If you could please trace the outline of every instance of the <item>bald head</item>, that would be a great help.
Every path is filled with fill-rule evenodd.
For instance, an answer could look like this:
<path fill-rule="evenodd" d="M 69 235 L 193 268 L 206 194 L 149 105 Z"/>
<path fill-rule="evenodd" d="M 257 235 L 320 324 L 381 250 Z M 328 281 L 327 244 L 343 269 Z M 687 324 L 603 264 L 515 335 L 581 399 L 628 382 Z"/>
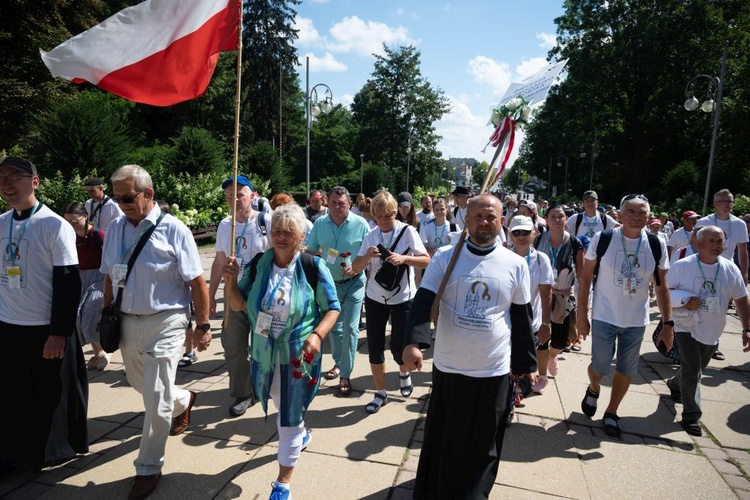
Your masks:
<path fill-rule="evenodd" d="M 502 228 L 502 203 L 495 197 L 488 194 L 484 194 L 473 197 L 469 200 L 466 221 L 469 234 L 473 242 L 480 246 L 490 246 L 494 244 L 497 236 Z"/>

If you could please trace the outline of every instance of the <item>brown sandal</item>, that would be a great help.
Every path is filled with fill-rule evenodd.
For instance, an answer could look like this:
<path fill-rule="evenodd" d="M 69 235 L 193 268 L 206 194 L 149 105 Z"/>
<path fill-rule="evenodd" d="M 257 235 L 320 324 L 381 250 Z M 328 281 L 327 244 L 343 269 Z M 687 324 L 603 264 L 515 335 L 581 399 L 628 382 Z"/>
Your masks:
<path fill-rule="evenodd" d="M 335 365 L 334 367 L 327 372 L 323 377 L 327 380 L 333 380 L 339 377 L 340 373 L 340 369 L 338 365 Z"/>
<path fill-rule="evenodd" d="M 338 392 L 336 397 L 348 397 L 352 391 L 352 387 L 349 379 L 341 378 Z"/>

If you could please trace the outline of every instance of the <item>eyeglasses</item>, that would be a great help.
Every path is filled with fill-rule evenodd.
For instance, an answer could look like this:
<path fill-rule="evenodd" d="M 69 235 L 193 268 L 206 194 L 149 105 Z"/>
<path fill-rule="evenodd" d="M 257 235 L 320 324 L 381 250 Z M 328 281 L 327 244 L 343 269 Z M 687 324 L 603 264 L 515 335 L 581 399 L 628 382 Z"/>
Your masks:
<path fill-rule="evenodd" d="M 34 177 L 31 175 L 11 174 L 13 175 L 3 176 L 5 175 L 0 175 L 0 183 L 7 182 L 13 183 L 18 181 L 23 178 L 29 178 Z"/>
<path fill-rule="evenodd" d="M 516 237 L 523 236 L 528 236 L 532 233 L 531 232 L 530 230 L 513 230 L 511 233 L 512 235 Z"/>
<path fill-rule="evenodd" d="M 73 215 L 67 214 L 63 217 L 69 222 L 72 224 L 72 223 L 80 221 L 80 220 L 86 216 L 82 215 Z"/>
<path fill-rule="evenodd" d="M 641 194 L 629 194 L 622 198 L 621 202 L 621 206 L 626 202 L 635 199 L 639 199 L 644 201 L 647 202 L 649 201 L 647 197 L 645 195 Z"/>
<path fill-rule="evenodd" d="M 734 202 L 734 200 L 715 200 L 715 203 L 720 203 L 733 204 Z"/>
<path fill-rule="evenodd" d="M 132 204 L 135 200 L 143 191 L 139 191 L 133 195 L 117 196 L 116 195 L 112 196 L 112 198 L 116 203 L 121 204 Z"/>

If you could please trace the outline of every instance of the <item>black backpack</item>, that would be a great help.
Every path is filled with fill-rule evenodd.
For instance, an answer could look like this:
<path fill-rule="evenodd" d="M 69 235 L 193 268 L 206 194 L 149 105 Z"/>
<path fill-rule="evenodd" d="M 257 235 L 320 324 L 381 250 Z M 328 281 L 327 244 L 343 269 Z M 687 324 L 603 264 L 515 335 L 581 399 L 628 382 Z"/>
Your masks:
<path fill-rule="evenodd" d="M 572 236 L 577 236 L 579 228 L 583 220 L 584 213 L 580 213 L 576 219 L 575 226 L 575 234 Z M 599 212 L 599 216 L 602 221 L 604 231 L 607 227 L 607 219 L 606 215 L 602 212 Z"/>
<path fill-rule="evenodd" d="M 314 293 L 316 290 L 318 282 L 318 271 L 314 261 L 314 256 L 302 251 L 300 254 L 300 261 L 302 265 L 305 276 Z M 251 283 L 254 282 L 257 275 L 257 267 L 258 263 L 264 254 L 264 252 L 260 252 L 254 256 L 250 263 L 250 277 Z"/>
<path fill-rule="evenodd" d="M 596 261 L 593 280 L 594 286 L 596 282 L 600 265 L 600 260 L 606 252 L 613 236 L 613 229 L 601 231 L 599 241 L 596 248 Z M 653 233 L 647 232 L 647 237 L 655 263 L 655 267 L 653 272 L 655 284 L 659 287 L 661 284 L 660 278 L 658 272 L 658 267 L 662 254 L 659 237 Z"/>

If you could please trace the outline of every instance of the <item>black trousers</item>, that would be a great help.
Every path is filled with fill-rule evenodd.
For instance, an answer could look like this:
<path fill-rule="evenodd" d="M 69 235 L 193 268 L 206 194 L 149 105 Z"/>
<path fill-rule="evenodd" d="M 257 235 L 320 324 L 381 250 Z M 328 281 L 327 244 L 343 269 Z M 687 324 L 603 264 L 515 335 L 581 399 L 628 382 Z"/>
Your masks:
<path fill-rule="evenodd" d="M 425 437 L 418 465 L 414 495 L 415 499 L 487 499 L 497 476 L 509 406 L 510 381 L 508 375 L 484 378 L 474 378 L 459 374 L 445 373 L 433 366 L 433 385 L 426 422 Z"/>
<path fill-rule="evenodd" d="M 394 359 L 400 367 L 403 363 L 402 356 L 407 317 L 411 308 L 411 301 L 393 305 L 383 304 L 365 296 L 366 322 L 366 332 L 370 364 L 383 364 L 385 360 L 385 330 L 390 317 L 391 323 L 391 337 L 390 350 Z"/>

